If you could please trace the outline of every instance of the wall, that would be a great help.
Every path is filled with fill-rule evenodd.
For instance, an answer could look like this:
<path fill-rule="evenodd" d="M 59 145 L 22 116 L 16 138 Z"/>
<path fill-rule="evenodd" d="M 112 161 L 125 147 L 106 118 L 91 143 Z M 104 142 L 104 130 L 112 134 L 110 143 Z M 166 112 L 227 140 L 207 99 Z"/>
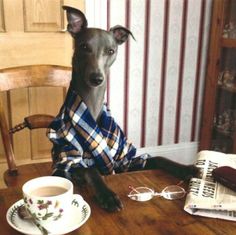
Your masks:
<path fill-rule="evenodd" d="M 133 33 L 136 40 L 131 39 L 124 45 L 120 46 L 117 60 L 111 69 L 108 82 L 107 101 L 115 118 L 132 142 L 138 147 L 145 147 L 145 151 L 151 149 L 151 153 L 170 157 L 185 162 L 191 162 L 194 158 L 198 144 L 202 101 L 208 41 L 208 37 L 212 0 L 118 0 L 86 0 L 86 14 L 89 22 L 89 26 L 107 29 L 118 24 L 128 27 Z"/>

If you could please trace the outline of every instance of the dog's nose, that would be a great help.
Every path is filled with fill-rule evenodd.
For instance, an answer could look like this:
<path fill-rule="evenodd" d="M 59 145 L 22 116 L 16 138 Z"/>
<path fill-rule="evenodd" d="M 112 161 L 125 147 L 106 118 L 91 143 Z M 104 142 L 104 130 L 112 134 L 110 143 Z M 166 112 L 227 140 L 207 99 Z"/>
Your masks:
<path fill-rule="evenodd" d="M 102 83 L 104 79 L 103 80 L 103 75 L 100 73 L 91 73 L 90 77 L 90 81 L 93 86 L 97 86 L 101 84 Z"/>

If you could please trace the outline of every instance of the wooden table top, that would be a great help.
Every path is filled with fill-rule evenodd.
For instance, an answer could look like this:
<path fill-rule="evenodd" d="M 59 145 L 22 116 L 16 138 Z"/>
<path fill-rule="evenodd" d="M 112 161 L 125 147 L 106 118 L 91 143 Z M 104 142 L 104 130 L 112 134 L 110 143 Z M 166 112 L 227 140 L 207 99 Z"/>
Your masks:
<path fill-rule="evenodd" d="M 156 197 L 149 201 L 145 202 L 137 202 L 126 197 L 130 190 L 127 186 L 131 185 L 135 187 L 142 186 L 150 187 L 159 192 L 166 186 L 179 183 L 177 179 L 159 170 L 154 170 L 150 171 L 143 171 L 106 176 L 105 180 L 110 187 L 117 193 L 123 202 L 124 208 L 121 212 L 109 213 L 98 207 L 87 189 L 83 189 L 75 188 L 75 192 L 81 194 L 91 207 L 91 215 L 87 222 L 81 227 L 68 234 L 77 235 L 105 235 L 109 234 L 116 235 L 137 235 L 141 234 L 148 235 L 176 235 L 180 234 L 193 235 L 197 235 L 201 234 L 208 235 L 231 235 L 236 234 L 236 223 L 218 219 L 214 219 L 190 215 L 183 210 L 184 203 L 185 199 L 170 201 L 163 198 Z M 21 188 L 17 188 L 0 189 L 0 234 L 9 235 L 19 235 L 19 233 L 9 226 L 6 220 L 6 213 L 8 208 L 22 197 Z"/>

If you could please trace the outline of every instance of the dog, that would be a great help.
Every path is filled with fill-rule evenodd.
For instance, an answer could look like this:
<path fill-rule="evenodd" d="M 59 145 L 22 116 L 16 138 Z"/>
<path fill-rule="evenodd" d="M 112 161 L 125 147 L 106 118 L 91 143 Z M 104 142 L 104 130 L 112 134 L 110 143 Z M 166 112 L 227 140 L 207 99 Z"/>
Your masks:
<path fill-rule="evenodd" d="M 74 39 L 74 52 L 72 60 L 72 78 L 65 102 L 56 118 L 51 124 L 48 132 L 48 136 L 53 143 L 52 155 L 55 168 L 53 174 L 54 175 L 66 177 L 78 183 L 86 183 L 92 190 L 99 205 L 108 211 L 112 212 L 121 210 L 124 206 L 118 196 L 105 183 L 101 175 L 111 174 L 119 172 L 140 170 L 145 169 L 163 169 L 176 176 L 182 179 L 195 175 L 197 171 L 193 165 L 182 165 L 162 157 L 150 157 L 146 154 L 138 157 L 135 156 L 136 150 L 127 140 L 123 132 L 111 116 L 108 109 L 104 104 L 104 97 L 106 89 L 106 75 L 117 56 L 118 46 L 127 41 L 130 36 L 134 38 L 132 32 L 128 29 L 119 25 L 112 28 L 108 31 L 100 29 L 87 27 L 87 20 L 84 14 L 80 10 L 67 6 L 62 6 L 67 14 L 68 25 L 67 29 Z"/>

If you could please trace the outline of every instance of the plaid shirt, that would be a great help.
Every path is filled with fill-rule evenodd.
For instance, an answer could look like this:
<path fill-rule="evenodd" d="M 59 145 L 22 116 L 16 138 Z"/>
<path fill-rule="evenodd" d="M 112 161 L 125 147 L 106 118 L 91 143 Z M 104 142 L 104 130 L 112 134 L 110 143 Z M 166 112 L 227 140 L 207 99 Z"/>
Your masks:
<path fill-rule="evenodd" d="M 86 105 L 82 100 L 75 92 L 70 90 L 64 103 L 59 113 L 55 119 L 50 125 L 47 134 L 49 138 L 53 143 L 52 155 L 54 166 L 54 172 L 58 170 L 63 170 L 67 177 L 70 177 L 73 171 L 81 167 L 87 168 L 96 166 L 102 174 L 110 174 L 114 172 L 120 172 L 127 171 L 129 168 L 136 167 L 142 168 L 145 164 L 147 156 L 146 154 L 139 157 L 135 156 L 136 150 L 132 144 L 128 143 L 126 138 L 120 127 L 116 123 L 112 117 L 106 105 L 103 106 L 101 117 L 98 125 L 90 113 Z"/>

